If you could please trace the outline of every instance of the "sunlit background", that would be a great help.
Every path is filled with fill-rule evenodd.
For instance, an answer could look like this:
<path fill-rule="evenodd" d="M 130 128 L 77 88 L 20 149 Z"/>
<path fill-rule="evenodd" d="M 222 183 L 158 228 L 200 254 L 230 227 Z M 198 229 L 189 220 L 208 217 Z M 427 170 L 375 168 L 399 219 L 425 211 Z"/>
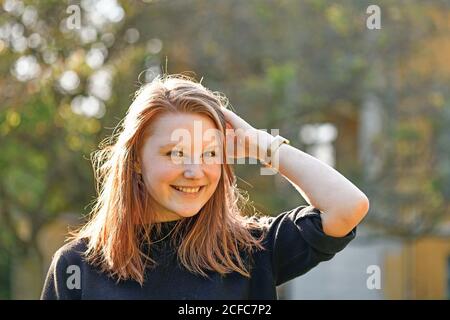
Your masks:
<path fill-rule="evenodd" d="M 0 299 L 38 299 L 52 255 L 63 243 L 68 227 L 79 224 L 95 198 L 95 187 L 89 156 L 125 115 L 135 90 L 161 73 L 179 73 L 188 71 L 205 85 L 226 95 L 239 115 L 256 127 L 263 129 L 276 128 L 296 146 L 335 167 L 365 192 L 371 201 L 370 212 L 358 229 L 358 237 L 331 261 L 322 263 L 309 273 L 278 288 L 280 299 L 450 299 L 450 1 L 375 1 L 276 0 L 224 1 L 200 0 L 120 1 L 116 0 L 40 1 L 4 0 L 0 4 Z M 298 192 L 281 176 L 261 176 L 256 165 L 235 165 L 241 189 L 247 190 L 254 207 L 264 214 L 275 215 L 305 203 Z M 380 7 L 382 29 L 369 29 L 367 7 L 373 3 Z"/>

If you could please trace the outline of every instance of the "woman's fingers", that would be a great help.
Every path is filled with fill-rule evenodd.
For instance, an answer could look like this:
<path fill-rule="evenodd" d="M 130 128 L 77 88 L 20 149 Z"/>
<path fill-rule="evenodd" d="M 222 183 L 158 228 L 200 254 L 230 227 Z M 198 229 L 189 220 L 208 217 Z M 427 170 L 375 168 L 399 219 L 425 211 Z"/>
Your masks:
<path fill-rule="evenodd" d="M 226 133 L 227 148 L 227 152 L 231 158 L 244 158 L 249 156 L 250 137 L 248 136 L 255 132 L 255 129 L 248 123 L 243 119 L 233 112 L 227 109 L 222 107 L 222 110 L 225 117 L 226 123 L 226 129 L 228 129 Z"/>
<path fill-rule="evenodd" d="M 235 118 L 233 113 L 229 110 L 223 107 L 222 107 L 221 111 L 222 111 L 225 117 L 226 121 L 231 127 L 230 129 L 232 129 L 236 128 L 237 123 L 236 125 L 235 121 L 236 122 L 234 118 Z M 227 127 L 228 129 L 228 126 Z"/>
<path fill-rule="evenodd" d="M 224 114 L 226 121 L 229 122 L 233 129 L 237 130 L 238 129 L 244 129 L 242 130 L 252 129 L 252 126 L 246 122 L 246 121 L 230 110 L 226 109 L 227 108 L 222 107 L 221 111 L 222 110 Z"/>

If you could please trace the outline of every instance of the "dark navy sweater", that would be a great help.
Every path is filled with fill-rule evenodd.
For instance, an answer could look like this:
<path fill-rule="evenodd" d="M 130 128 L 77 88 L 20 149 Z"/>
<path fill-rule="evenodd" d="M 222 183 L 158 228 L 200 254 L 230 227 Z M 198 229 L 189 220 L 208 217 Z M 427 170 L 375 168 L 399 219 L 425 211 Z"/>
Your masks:
<path fill-rule="evenodd" d="M 162 249 L 153 253 L 152 258 L 159 264 L 155 267 L 146 269 L 144 286 L 133 280 L 117 281 L 86 262 L 82 254 L 86 249 L 85 241 L 72 242 L 63 246 L 55 253 L 42 290 L 41 299 L 201 299 L 277 299 L 276 287 L 307 272 L 322 261 L 330 260 L 335 254 L 343 249 L 356 236 L 356 227 L 345 237 L 330 237 L 323 232 L 320 211 L 310 206 L 300 206 L 289 211 L 284 212 L 271 219 L 270 226 L 262 244 L 267 249 L 254 252 L 250 271 L 251 277 L 247 278 L 235 272 L 225 276 L 209 271 L 208 278 L 191 273 L 178 263 L 175 250 L 171 248 L 170 237 L 162 241 Z M 175 222 L 163 222 L 161 230 L 170 230 Z"/>

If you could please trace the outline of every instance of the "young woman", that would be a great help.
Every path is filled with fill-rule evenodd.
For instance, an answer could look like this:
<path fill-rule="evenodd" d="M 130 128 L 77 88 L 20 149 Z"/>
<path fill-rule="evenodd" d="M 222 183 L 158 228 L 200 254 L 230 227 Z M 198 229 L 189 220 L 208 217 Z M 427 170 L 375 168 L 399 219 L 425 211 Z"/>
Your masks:
<path fill-rule="evenodd" d="M 163 76 L 156 79 L 139 90 L 127 113 L 119 133 L 96 153 L 94 159 L 98 184 L 98 197 L 89 222 L 72 235 L 69 242 L 55 253 L 42 292 L 41 299 L 277 299 L 276 286 L 302 275 L 322 261 L 329 260 L 355 237 L 356 227 L 368 211 L 369 203 L 365 194 L 334 169 L 289 144 L 288 140 L 256 129 L 229 109 L 225 97 L 184 76 Z M 244 201 L 236 186 L 235 176 L 229 163 L 239 158 L 259 159 L 266 167 L 272 167 L 289 180 L 310 205 L 297 207 L 273 217 L 247 216 L 243 214 Z"/>

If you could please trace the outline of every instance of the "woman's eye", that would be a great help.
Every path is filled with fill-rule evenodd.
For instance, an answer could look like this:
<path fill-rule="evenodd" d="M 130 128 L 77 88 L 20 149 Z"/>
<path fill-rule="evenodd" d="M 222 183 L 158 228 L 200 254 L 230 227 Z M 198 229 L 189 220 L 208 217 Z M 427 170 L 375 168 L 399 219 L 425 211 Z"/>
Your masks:
<path fill-rule="evenodd" d="M 168 151 L 167 156 L 179 157 L 183 157 L 183 152 L 179 150 L 174 150 L 169 152 Z"/>
<path fill-rule="evenodd" d="M 210 157 L 215 157 L 216 154 L 215 151 L 208 151 L 203 154 Z"/>

